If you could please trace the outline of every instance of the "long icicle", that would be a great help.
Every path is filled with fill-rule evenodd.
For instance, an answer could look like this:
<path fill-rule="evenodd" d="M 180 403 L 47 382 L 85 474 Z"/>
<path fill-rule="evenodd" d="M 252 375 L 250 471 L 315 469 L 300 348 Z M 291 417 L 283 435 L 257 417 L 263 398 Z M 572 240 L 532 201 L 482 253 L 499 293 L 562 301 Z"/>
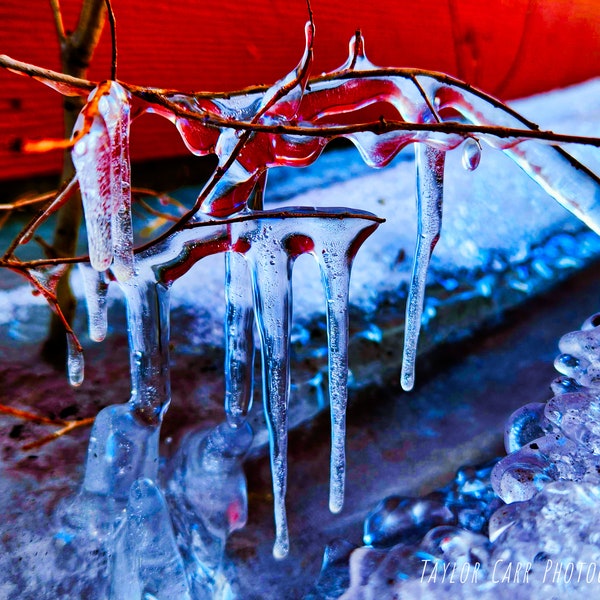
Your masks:
<path fill-rule="evenodd" d="M 349 318 L 348 311 L 349 289 L 351 261 L 346 247 L 342 252 L 324 254 L 320 262 L 323 282 L 326 298 L 326 307 L 328 335 L 329 394 L 331 417 L 330 491 L 329 498 L 329 507 L 332 513 L 341 512 L 344 496 L 346 463 L 345 456 L 346 414 L 347 402 Z"/>
<path fill-rule="evenodd" d="M 140 277 L 130 283 L 121 283 L 126 298 L 129 327 L 129 337 L 132 389 L 130 408 L 133 414 L 142 422 L 155 426 L 160 424 L 170 402 L 169 351 L 169 327 L 170 323 L 169 312 L 169 288 L 157 283 L 152 277 L 146 281 Z"/>
<path fill-rule="evenodd" d="M 265 233 L 261 238 L 253 241 L 252 250 L 245 255 L 250 259 L 253 279 L 253 290 L 255 298 L 255 313 L 261 340 L 264 409 L 270 438 L 270 456 L 273 484 L 276 538 L 273 549 L 274 558 L 282 559 L 289 553 L 289 539 L 285 501 L 287 482 L 287 448 L 288 406 L 290 387 L 290 344 L 289 337 L 292 310 L 291 261 L 287 253 L 276 240 Z M 268 226 L 262 225 L 266 230 Z"/>
<path fill-rule="evenodd" d="M 127 500 L 131 486 L 137 478 L 146 477 L 156 481 L 158 474 L 158 463 L 160 424 L 170 401 L 169 356 L 169 288 L 157 283 L 150 274 L 147 278 L 139 277 L 121 285 L 126 299 L 127 307 L 131 375 L 131 396 L 127 404 L 117 404 L 106 407 L 97 415 L 90 438 L 83 487 L 84 491 L 105 496 L 109 495 L 120 501 Z"/>
<path fill-rule="evenodd" d="M 251 278 L 247 263 L 243 256 L 234 252 L 226 252 L 225 257 L 225 374 L 225 410 L 228 424 L 237 429 L 245 424 L 252 400 L 254 367 L 254 340 L 253 336 L 254 316 L 251 289 Z"/>
<path fill-rule="evenodd" d="M 411 280 L 408 293 L 405 321 L 405 333 L 401 381 L 402 388 L 408 392 L 413 388 L 418 339 L 421 326 L 421 320 L 424 301 L 426 281 L 430 258 L 441 233 L 443 192 L 443 179 L 445 159 L 445 152 L 435 149 L 424 144 L 415 144 L 417 210 L 418 224 L 417 239 Z"/>

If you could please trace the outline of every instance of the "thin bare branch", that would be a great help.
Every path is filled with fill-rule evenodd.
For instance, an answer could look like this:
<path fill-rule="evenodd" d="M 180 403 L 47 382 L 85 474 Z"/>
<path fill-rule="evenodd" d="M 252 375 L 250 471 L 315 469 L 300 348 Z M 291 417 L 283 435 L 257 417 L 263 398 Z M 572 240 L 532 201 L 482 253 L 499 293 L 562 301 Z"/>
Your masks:
<path fill-rule="evenodd" d="M 71 180 L 66 183 L 58 193 L 50 205 L 40 210 L 36 216 L 25 226 L 13 240 L 4 254 L 3 259 L 6 260 L 10 259 L 18 246 L 25 243 L 30 240 L 36 230 L 48 217 L 59 209 L 70 197 L 77 188 L 78 184 L 77 180 L 74 176 Z"/>
<path fill-rule="evenodd" d="M 28 195 L 20 198 L 11 203 L 0 204 L 0 211 L 11 211 L 18 210 L 25 207 L 42 203 L 54 198 L 57 194 L 56 190 L 33 196 Z"/>
<path fill-rule="evenodd" d="M 67 434 L 77 428 L 93 425 L 95 417 L 80 419 L 69 421 L 62 419 L 50 418 L 27 411 L 0 404 L 0 414 L 7 415 L 22 420 L 40 425 L 55 426 L 61 428 L 51 434 L 29 443 L 22 446 L 22 451 L 27 451 L 38 448 Z"/>
<path fill-rule="evenodd" d="M 77 428 L 93 425 L 95 417 L 82 419 L 73 421 L 69 421 L 59 430 L 30 443 L 23 445 L 21 449 L 27 451 L 41 447 L 67 434 Z"/>
<path fill-rule="evenodd" d="M 12 72 L 19 74 L 26 75 L 54 88 L 62 94 L 70 96 L 85 96 L 97 85 L 93 82 L 88 80 L 57 72 L 53 70 L 35 66 L 15 59 L 3 54 L 0 57 L 0 66 Z"/>
<path fill-rule="evenodd" d="M 57 36 L 61 45 L 65 43 L 67 37 L 64 26 L 60 4 L 60 0 L 50 0 L 50 3 L 54 20 Z"/>
<path fill-rule="evenodd" d="M 411 79 L 417 88 L 429 109 L 432 115 L 438 123 L 443 122 L 434 106 L 429 97 L 418 80 L 416 76 L 412 75 Z"/>
<path fill-rule="evenodd" d="M 111 50 L 112 54 L 111 59 L 111 80 L 116 81 L 117 79 L 117 59 L 118 55 L 117 46 L 117 34 L 116 21 L 112 5 L 110 0 L 104 0 L 108 16 L 111 34 Z"/>
<path fill-rule="evenodd" d="M 58 302 L 56 295 L 49 290 L 34 277 L 31 274 L 28 269 L 23 267 L 23 263 L 19 261 L 10 268 L 25 276 L 35 289 L 42 295 L 56 315 L 63 326 L 65 332 L 71 339 L 77 351 L 82 352 L 83 349 L 74 331 L 65 316 Z M 46 259 L 51 262 L 50 264 L 57 264 L 64 265 L 70 262 L 62 257 L 57 259 Z"/>
<path fill-rule="evenodd" d="M 59 419 L 53 419 L 23 410 L 0 404 L 0 413 L 24 420 L 34 423 L 55 426 L 63 426 L 69 422 Z"/>

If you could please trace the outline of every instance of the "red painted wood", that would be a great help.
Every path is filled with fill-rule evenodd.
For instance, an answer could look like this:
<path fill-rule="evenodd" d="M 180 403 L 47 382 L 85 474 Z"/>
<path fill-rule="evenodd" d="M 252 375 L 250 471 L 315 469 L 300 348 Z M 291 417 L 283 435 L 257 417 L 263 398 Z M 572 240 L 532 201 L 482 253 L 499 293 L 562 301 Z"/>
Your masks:
<path fill-rule="evenodd" d="M 435 0 L 406 2 L 350 0 L 312 0 L 316 24 L 315 72 L 337 68 L 346 58 L 348 40 L 359 26 L 365 35 L 367 52 L 373 63 L 389 66 L 412 66 L 448 72 L 503 98 L 517 97 L 581 81 L 600 74 L 600 3 L 595 0 Z M 188 90 L 230 90 L 257 83 L 272 83 L 294 67 L 302 53 L 306 9 L 303 1 L 251 0 L 242 3 L 229 0 L 182 0 L 172 3 L 163 1 L 113 0 L 118 26 L 119 78 L 135 83 Z M 61 98 L 35 81 L 0 71 L 0 180 L 58 172 L 61 153 L 25 157 L 11 149 L 17 138 L 61 137 Z M 55 69 L 59 67 L 57 43 L 48 0 L 4 0 L 0 6 L 0 51 L 19 59 Z M 155 116 L 145 116 L 133 125 L 133 156 L 135 160 L 184 154 L 186 150 L 170 124 Z M 105 80 L 110 74 L 109 37 L 105 31 L 89 77 Z M 73 28 L 80 0 L 62 0 L 67 26 Z"/>

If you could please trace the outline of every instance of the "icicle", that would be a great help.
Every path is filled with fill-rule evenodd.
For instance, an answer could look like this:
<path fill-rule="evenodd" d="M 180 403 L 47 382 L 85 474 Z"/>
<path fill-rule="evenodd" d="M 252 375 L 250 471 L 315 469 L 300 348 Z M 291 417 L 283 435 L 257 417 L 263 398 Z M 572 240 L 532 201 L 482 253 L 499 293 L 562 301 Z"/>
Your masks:
<path fill-rule="evenodd" d="M 126 281 L 134 274 L 133 240 L 133 234 L 131 214 L 131 182 L 129 148 L 130 110 L 128 93 L 118 83 L 112 82 L 110 89 L 110 94 L 102 99 L 99 106 L 102 110 L 102 101 L 106 99 L 107 109 L 103 114 L 109 134 L 112 154 L 111 191 L 113 197 L 112 228 L 114 261 L 112 270 L 118 281 Z"/>
<path fill-rule="evenodd" d="M 289 369 L 291 302 L 291 272 L 295 258 L 301 254 L 310 253 L 319 261 L 327 302 L 329 350 L 329 393 L 332 412 L 332 442 L 330 507 L 335 513 L 342 508 L 345 466 L 344 446 L 348 367 L 347 347 L 348 337 L 348 286 L 352 261 L 362 243 L 377 227 L 380 220 L 373 215 L 362 211 L 347 212 L 342 209 L 322 209 L 318 211 L 297 208 L 278 219 L 276 212 L 255 213 L 256 220 L 232 224 L 232 243 L 236 251 L 244 254 L 251 266 L 255 312 L 261 338 L 263 377 L 263 394 L 267 423 L 269 428 L 275 511 L 276 533 L 274 555 L 279 559 L 287 554 L 289 544 L 285 511 L 285 495 L 287 472 L 287 412 L 290 381 Z"/>
<path fill-rule="evenodd" d="M 99 342 L 106 338 L 107 328 L 107 300 L 108 284 L 105 274 L 97 271 L 81 263 L 78 268 L 83 280 L 88 316 L 89 337 L 94 341 Z"/>
<path fill-rule="evenodd" d="M 127 147 L 127 158 L 121 160 L 121 180 L 113 183 L 120 193 L 120 202 L 115 208 L 112 217 L 113 252 L 114 256 L 112 270 L 118 281 L 127 281 L 134 273 L 134 256 L 133 251 L 134 241 L 131 213 L 131 195 L 129 165 L 128 146 Z"/>
<path fill-rule="evenodd" d="M 417 176 L 417 202 L 418 224 L 417 240 L 411 281 L 408 293 L 405 322 L 405 336 L 401 380 L 402 388 L 407 391 L 412 390 L 414 383 L 414 373 L 418 338 L 420 329 L 428 267 L 433 250 L 439 238 L 441 229 L 443 190 L 443 177 L 445 153 L 422 144 L 417 144 L 415 148 Z"/>
<path fill-rule="evenodd" d="M 225 284 L 226 313 L 225 320 L 225 410 L 229 425 L 237 428 L 244 424 L 251 406 L 253 385 L 254 359 L 254 349 L 253 328 L 254 324 L 250 274 L 246 262 L 242 256 L 236 253 L 227 252 L 225 256 L 226 265 Z"/>
<path fill-rule="evenodd" d="M 348 362 L 348 304 L 351 261 L 347 253 L 347 249 L 342 247 L 336 252 L 328 252 L 322 255 L 322 271 L 327 307 L 329 381 L 329 395 L 331 416 L 332 440 L 330 463 L 330 488 L 329 507 L 332 513 L 337 513 L 342 509 L 344 497 L 345 477 L 345 450 Z"/>
<path fill-rule="evenodd" d="M 83 490 L 89 493 L 110 496 L 116 500 L 124 501 L 128 496 L 130 488 L 135 480 L 144 477 L 156 480 L 158 473 L 158 446 L 161 421 L 170 401 L 169 356 L 169 289 L 154 281 L 150 274 L 146 280 L 139 276 L 135 280 L 121 285 L 126 299 L 128 323 L 131 376 L 131 395 L 129 402 L 106 407 L 96 417 L 90 438 Z"/>
<path fill-rule="evenodd" d="M 362 243 L 378 227 L 370 220 L 359 218 L 369 213 L 356 213 L 353 217 L 342 220 L 311 220 L 303 229 L 314 238 L 314 255 L 320 266 L 326 302 L 328 338 L 329 397 L 331 415 L 332 441 L 330 463 L 330 490 L 329 507 L 332 512 L 337 513 L 342 509 L 344 497 L 345 477 L 345 450 L 348 365 L 349 318 L 348 314 L 349 286 L 352 262 Z"/>
<path fill-rule="evenodd" d="M 481 146 L 478 140 L 474 138 L 467 138 L 463 145 L 462 164 L 465 169 L 471 171 L 476 170 L 480 163 L 481 157 Z"/>
<path fill-rule="evenodd" d="M 131 409 L 138 419 L 150 425 L 159 425 L 170 402 L 169 351 L 169 289 L 161 284 L 156 283 L 153 278 L 143 281 L 138 277 L 134 282 L 121 284 L 127 303 L 127 308 L 132 390 L 130 402 Z"/>
<path fill-rule="evenodd" d="M 73 336 L 67 334 L 67 368 L 69 381 L 72 386 L 77 387 L 83 383 L 84 377 L 84 358 L 82 350 L 73 339 Z"/>
<path fill-rule="evenodd" d="M 270 453 L 273 484 L 276 537 L 273 549 L 274 558 L 281 559 L 288 555 L 289 541 L 285 501 L 287 482 L 287 446 L 288 408 L 290 384 L 290 350 L 289 333 L 291 325 L 291 304 L 292 300 L 290 259 L 276 238 L 269 237 L 267 225 L 260 240 L 255 239 L 251 250 L 247 255 L 251 262 L 256 317 L 261 340 L 264 408 L 270 439 Z"/>
<path fill-rule="evenodd" d="M 116 82 L 107 82 L 94 90 L 75 125 L 74 132 L 75 139 L 84 128 L 89 127 L 73 146 L 72 157 L 80 186 L 86 223 L 90 261 L 95 270 L 104 271 L 110 266 L 114 256 L 113 272 L 119 281 L 125 281 L 133 275 L 133 234 L 131 222 L 131 201 L 129 151 L 129 133 L 130 119 L 129 96 L 122 86 Z M 97 98 L 97 107 L 93 105 Z"/>
<path fill-rule="evenodd" d="M 335 71 L 344 71 L 348 70 L 363 71 L 372 70 L 378 68 L 366 57 L 364 38 L 361 31 L 357 30 L 355 34 L 349 41 L 349 55 L 347 61 L 339 68 Z"/>
<path fill-rule="evenodd" d="M 106 137 L 106 129 L 102 119 L 95 117 L 88 132 L 79 140 L 75 144 L 72 151 L 72 158 L 80 185 L 87 232 L 89 257 L 93 268 L 99 271 L 104 271 L 109 267 L 112 261 L 112 245 L 111 222 L 112 205 L 110 168 L 111 156 L 109 143 Z M 81 114 L 75 126 L 76 130 L 84 126 L 84 118 Z"/>

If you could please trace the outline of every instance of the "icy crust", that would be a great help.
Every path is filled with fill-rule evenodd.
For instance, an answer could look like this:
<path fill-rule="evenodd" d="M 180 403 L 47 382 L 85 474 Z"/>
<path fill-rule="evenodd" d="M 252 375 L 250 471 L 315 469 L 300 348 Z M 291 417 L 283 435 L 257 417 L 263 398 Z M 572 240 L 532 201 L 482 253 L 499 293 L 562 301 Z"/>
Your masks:
<path fill-rule="evenodd" d="M 528 404 L 514 412 L 506 423 L 505 443 L 508 455 L 494 463 L 476 468 L 461 468 L 450 485 L 423 498 L 388 497 L 372 510 L 364 522 L 364 547 L 355 549 L 345 546 L 334 562 L 327 550 L 320 579 L 309 599 L 339 597 L 348 600 L 407 598 L 522 598 L 539 597 L 586 598 L 600 591 L 600 383 L 596 374 L 600 347 L 600 313 L 585 320 L 581 330 L 566 334 L 561 338 L 555 366 L 561 374 L 551 385 L 556 395 L 546 403 Z"/>

